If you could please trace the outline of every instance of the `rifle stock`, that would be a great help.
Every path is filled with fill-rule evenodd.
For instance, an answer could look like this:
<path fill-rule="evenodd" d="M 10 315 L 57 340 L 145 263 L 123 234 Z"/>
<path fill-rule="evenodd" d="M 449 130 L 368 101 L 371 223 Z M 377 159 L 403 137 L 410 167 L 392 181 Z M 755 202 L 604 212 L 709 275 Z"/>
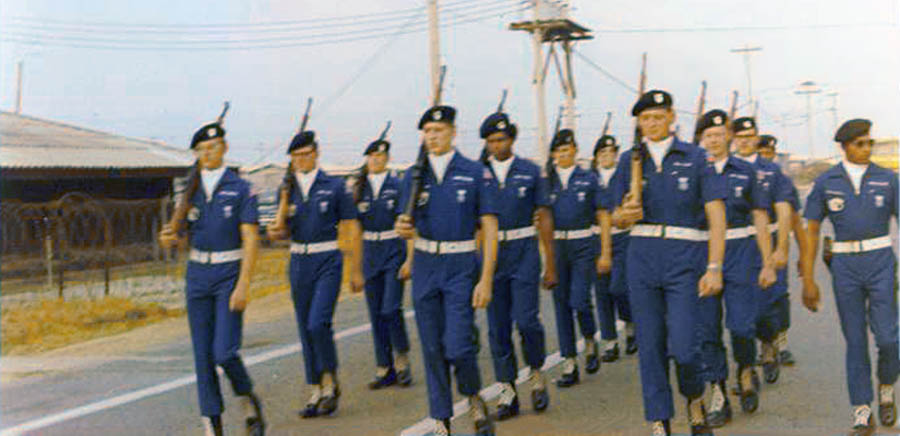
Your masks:
<path fill-rule="evenodd" d="M 279 203 L 273 225 L 276 228 L 285 228 L 290 209 L 290 197 L 298 188 L 296 179 L 294 173 L 292 162 L 289 160 L 282 182 L 279 188 Z M 310 111 L 313 100 L 310 96 L 307 101 L 307 105 L 298 130 L 298 133 L 305 131 L 310 115 Z"/>
<path fill-rule="evenodd" d="M 704 80 L 702 83 L 700 96 L 698 102 L 698 108 L 696 114 L 695 128 L 694 135 L 694 143 L 699 145 L 700 138 L 699 125 L 704 113 L 707 88 L 707 82 Z"/>
<path fill-rule="evenodd" d="M 404 214 L 411 218 L 409 219 L 414 219 L 413 214 L 416 204 L 418 198 L 421 194 L 423 189 L 425 174 L 428 166 L 426 145 L 423 138 L 420 146 L 416 161 L 410 169 L 411 173 L 411 181 L 412 183 L 410 195 L 404 207 Z M 443 84 L 446 76 L 446 66 L 442 66 L 441 68 L 439 81 L 436 88 L 433 93 L 432 107 L 440 104 L 441 100 Z"/>
<path fill-rule="evenodd" d="M 190 207 L 190 202 L 199 187 L 200 181 L 200 161 L 196 159 L 188 173 L 187 178 L 187 185 L 180 198 L 167 225 L 176 234 L 180 234 L 183 230 L 182 226 L 187 217 Z M 217 118 L 216 123 L 220 125 L 224 125 L 224 119 L 230 107 L 230 102 L 226 100 L 223 104 L 223 110 Z"/>
<path fill-rule="evenodd" d="M 642 144 L 642 136 L 639 124 L 636 118 L 635 123 L 635 127 L 631 158 L 631 176 L 629 188 L 629 195 L 637 205 L 642 206 L 643 160 L 641 144 Z M 646 86 L 646 52 L 642 56 L 642 66 L 639 84 L 639 98 L 644 94 Z"/>

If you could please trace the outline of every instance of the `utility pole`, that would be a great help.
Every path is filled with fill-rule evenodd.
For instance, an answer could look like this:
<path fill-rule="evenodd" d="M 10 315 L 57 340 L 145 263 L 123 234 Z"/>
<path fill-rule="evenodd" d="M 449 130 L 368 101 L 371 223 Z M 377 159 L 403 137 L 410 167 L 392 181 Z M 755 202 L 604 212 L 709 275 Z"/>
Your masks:
<path fill-rule="evenodd" d="M 438 89 L 441 75 L 440 56 L 439 26 L 438 7 L 437 0 L 428 0 L 428 15 L 430 70 L 431 88 L 432 92 L 439 92 Z M 436 101 L 436 95 L 432 95 L 430 101 Z"/>
<path fill-rule="evenodd" d="M 833 91 L 826 94 L 827 97 L 831 97 L 831 106 L 828 110 L 832 113 L 833 125 L 833 129 L 836 130 L 838 125 L 837 102 L 837 98 L 840 93 Z"/>
<path fill-rule="evenodd" d="M 542 46 L 544 38 L 544 30 L 536 26 L 532 32 L 533 64 L 533 70 L 532 85 L 535 102 L 535 108 L 537 128 L 537 142 L 538 162 L 545 162 L 550 149 L 544 145 L 550 143 L 547 134 L 546 101 L 545 82 L 546 76 L 543 51 Z M 535 0 L 533 11 L 534 23 L 538 22 L 540 17 L 539 12 L 542 0 Z"/>
<path fill-rule="evenodd" d="M 20 60 L 17 64 L 17 93 L 15 111 L 16 114 L 21 114 L 22 110 L 23 92 L 23 61 Z"/>
<path fill-rule="evenodd" d="M 813 94 L 817 94 L 822 92 L 820 88 L 812 81 L 805 81 L 800 84 L 798 89 L 794 91 L 795 94 L 800 95 L 805 95 L 806 99 L 808 136 L 808 145 L 811 158 L 815 156 L 814 142 L 813 135 L 813 119 L 811 99 Z"/>
<path fill-rule="evenodd" d="M 510 23 L 509 30 L 522 30 L 532 34 L 534 60 L 532 81 L 535 99 L 538 136 L 538 161 L 545 161 L 549 153 L 549 141 L 547 137 L 545 98 L 545 82 L 549 57 L 553 56 L 560 78 L 561 85 L 565 94 L 563 126 L 575 129 L 575 100 L 576 96 L 571 61 L 572 48 L 575 41 L 593 39 L 590 30 L 571 21 L 568 17 L 568 2 L 559 9 L 559 14 L 556 18 L 541 19 L 539 11 L 545 8 L 545 0 L 532 0 L 534 4 L 534 21 Z M 561 63 L 555 52 L 557 44 L 561 49 L 565 57 Z M 549 44 L 550 48 L 545 59 L 542 48 L 543 44 Z"/>
<path fill-rule="evenodd" d="M 751 55 L 755 52 L 762 51 L 762 47 L 750 47 L 746 45 L 742 48 L 731 49 L 730 52 L 735 53 L 739 53 L 743 55 L 747 79 L 747 100 L 749 105 L 753 108 L 754 100 L 752 90 Z"/>

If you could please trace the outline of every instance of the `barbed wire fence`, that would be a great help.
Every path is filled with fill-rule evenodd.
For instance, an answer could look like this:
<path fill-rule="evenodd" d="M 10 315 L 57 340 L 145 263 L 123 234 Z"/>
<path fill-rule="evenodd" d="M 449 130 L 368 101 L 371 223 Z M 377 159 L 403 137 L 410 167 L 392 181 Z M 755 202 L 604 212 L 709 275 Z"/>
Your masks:
<path fill-rule="evenodd" d="M 35 203 L 5 200 L 0 205 L 0 254 L 2 258 L 2 296 L 4 303 L 28 302 L 51 298 L 69 299 L 111 296 L 134 297 L 176 305 L 183 304 L 185 253 L 162 248 L 157 241 L 157 235 L 162 225 L 167 222 L 173 206 L 170 198 L 129 200 L 96 198 L 84 193 L 71 192 L 54 201 Z M 257 265 L 254 283 L 258 285 L 285 284 L 287 251 L 278 245 L 263 249 Z"/>

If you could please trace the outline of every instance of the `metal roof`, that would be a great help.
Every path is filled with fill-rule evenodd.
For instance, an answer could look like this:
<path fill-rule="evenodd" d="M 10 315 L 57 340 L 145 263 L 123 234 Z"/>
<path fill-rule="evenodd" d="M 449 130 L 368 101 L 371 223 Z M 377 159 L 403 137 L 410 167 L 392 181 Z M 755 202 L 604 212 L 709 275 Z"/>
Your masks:
<path fill-rule="evenodd" d="M 114 168 L 118 169 L 185 168 L 193 164 L 194 159 L 190 151 L 176 148 L 161 142 L 121 136 L 71 125 L 8 112 L 0 111 L 0 168 L 9 169 L 67 168 L 78 169 L 95 169 Z"/>

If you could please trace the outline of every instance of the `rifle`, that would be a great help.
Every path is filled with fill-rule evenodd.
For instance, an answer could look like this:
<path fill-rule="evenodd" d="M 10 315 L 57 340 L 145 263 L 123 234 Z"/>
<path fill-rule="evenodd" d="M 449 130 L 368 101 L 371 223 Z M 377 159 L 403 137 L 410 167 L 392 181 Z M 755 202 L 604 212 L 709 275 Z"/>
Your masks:
<path fill-rule="evenodd" d="M 707 82 L 704 80 L 702 83 L 700 96 L 698 102 L 698 106 L 695 124 L 694 141 L 695 144 L 699 144 L 700 138 L 699 126 L 704 113 L 707 88 Z"/>
<path fill-rule="evenodd" d="M 288 214 L 290 210 L 290 200 L 291 196 L 298 188 L 296 179 L 294 176 L 294 170 L 291 161 L 289 160 L 282 182 L 279 188 L 280 196 L 279 203 L 274 222 L 274 227 L 279 228 L 283 228 L 286 224 Z M 309 97 L 307 101 L 307 105 L 297 134 L 304 132 L 308 123 L 313 98 Z"/>
<path fill-rule="evenodd" d="M 422 193 L 426 171 L 428 171 L 429 166 L 427 158 L 427 149 L 424 138 L 421 143 L 418 155 L 415 164 L 410 168 L 411 174 L 411 181 L 412 183 L 410 195 L 404 208 L 404 214 L 413 219 L 413 214 L 418 198 Z M 442 66 L 437 87 L 434 91 L 434 98 L 432 102 L 432 106 L 440 105 L 443 85 L 446 73 L 446 66 Z"/>
<path fill-rule="evenodd" d="M 368 166 L 366 162 L 364 162 L 358 171 L 357 181 L 354 187 L 354 193 L 353 197 L 355 202 L 357 203 L 362 199 L 365 188 L 368 184 Z M 378 138 L 375 142 L 379 142 L 384 141 L 391 126 L 391 121 L 388 121 L 386 126 Z"/>
<path fill-rule="evenodd" d="M 178 202 L 171 218 L 166 227 L 172 229 L 175 234 L 180 234 L 182 230 L 182 225 L 187 217 L 191 204 L 191 200 L 199 188 L 200 182 L 200 165 L 199 160 L 195 160 L 187 176 L 187 185 Z M 230 107 L 230 103 L 225 100 L 222 111 L 214 124 L 222 125 L 226 114 Z"/>
<path fill-rule="evenodd" d="M 508 90 L 504 89 L 502 92 L 499 104 L 495 113 L 502 113 L 504 108 L 505 103 L 507 96 Z M 479 160 L 487 166 L 489 162 L 489 158 L 490 154 L 487 148 L 486 143 L 482 150 Z M 491 168 L 488 166 L 489 170 Z"/>
<path fill-rule="evenodd" d="M 558 177 L 555 166 L 553 163 L 552 152 L 548 154 L 547 160 L 545 163 L 545 171 L 547 175 L 547 179 L 548 187 L 547 192 L 552 192 L 553 186 L 555 181 Z M 555 125 L 553 137 L 560 131 L 561 127 L 564 106 L 560 105 Z"/>
<path fill-rule="evenodd" d="M 631 176 L 629 193 L 636 203 L 642 207 L 643 172 L 642 137 L 639 124 L 636 118 L 635 123 L 634 139 L 632 148 L 631 163 Z M 646 52 L 642 57 L 642 66 L 639 83 L 639 98 L 644 94 L 646 86 Z"/>
<path fill-rule="evenodd" d="M 736 115 L 739 94 L 737 90 L 734 90 L 732 94 L 732 98 L 729 116 L 729 118 L 733 121 Z"/>
<path fill-rule="evenodd" d="M 603 136 L 607 135 L 609 130 L 611 118 L 611 112 L 607 112 L 605 121 L 601 136 Z"/>

